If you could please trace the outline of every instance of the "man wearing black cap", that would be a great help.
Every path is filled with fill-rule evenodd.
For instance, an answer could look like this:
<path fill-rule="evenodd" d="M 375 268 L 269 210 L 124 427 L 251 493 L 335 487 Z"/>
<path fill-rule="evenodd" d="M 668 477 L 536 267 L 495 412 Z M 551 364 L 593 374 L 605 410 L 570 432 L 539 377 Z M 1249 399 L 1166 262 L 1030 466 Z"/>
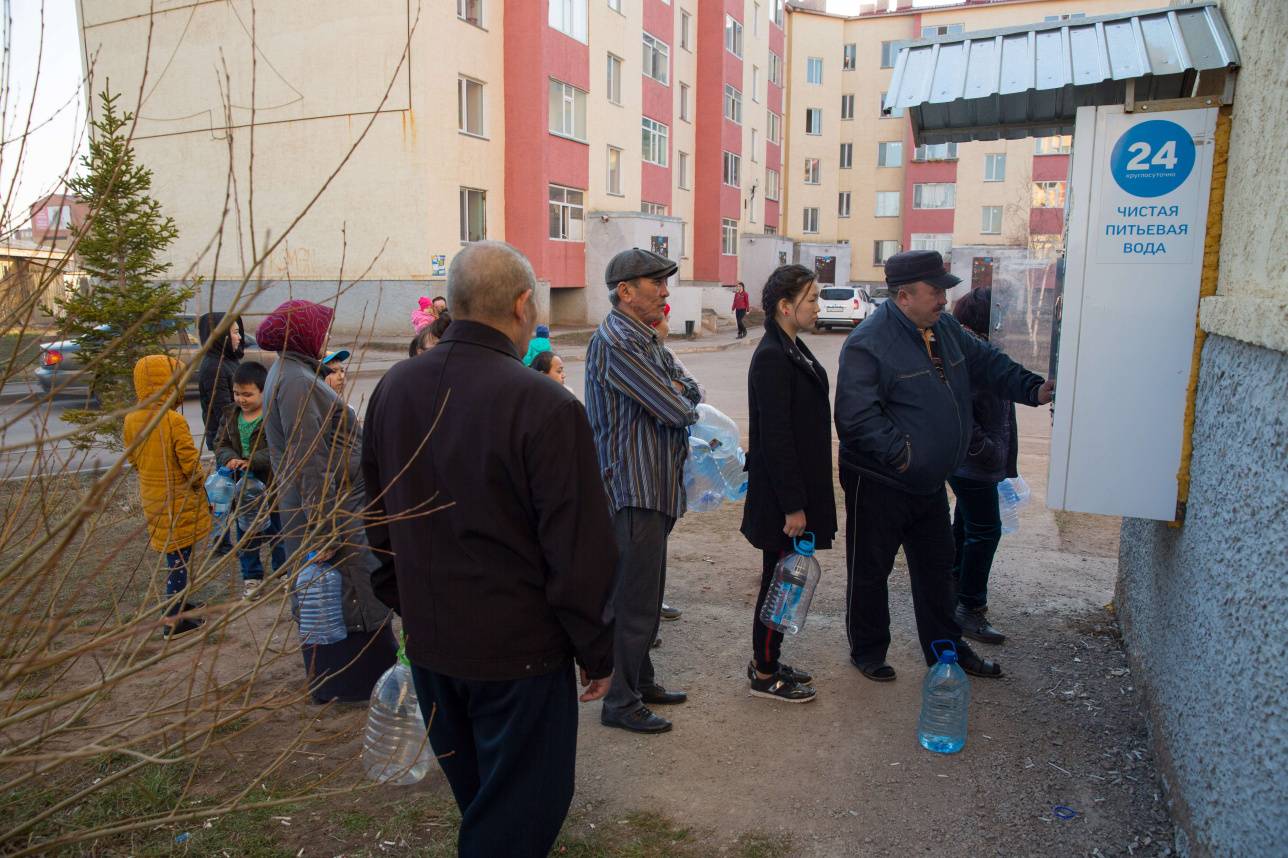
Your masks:
<path fill-rule="evenodd" d="M 603 724 L 644 734 L 670 731 L 672 722 L 653 713 L 649 706 L 685 702 L 685 692 L 669 691 L 657 683 L 649 651 L 657 633 L 664 586 L 667 536 L 685 508 L 682 470 L 688 449 L 688 426 L 696 421 L 701 394 L 695 381 L 683 372 L 662 344 L 654 328 L 664 318 L 668 280 L 678 269 L 674 262 L 650 251 L 635 248 L 618 253 L 607 266 L 606 280 L 613 309 L 590 340 L 586 358 L 586 406 L 612 511 L 615 536 L 619 551 L 613 609 L 615 619 L 613 680 L 600 717 Z"/>
<path fill-rule="evenodd" d="M 836 393 L 836 426 L 840 441 L 841 481 L 845 492 L 848 581 L 847 627 L 852 661 L 869 680 L 893 681 L 896 672 L 885 660 L 890 641 L 887 580 L 900 545 L 906 555 L 920 643 L 928 665 L 937 660 L 930 644 L 943 638 L 955 642 L 963 669 L 975 676 L 1000 677 L 1002 667 L 990 659 L 982 658 L 961 641 L 961 630 L 954 618 L 951 573 L 955 551 L 944 480 L 964 460 L 972 433 L 972 385 L 983 385 L 1008 400 L 1035 407 L 1051 401 L 1055 385 L 1019 365 L 991 345 L 966 334 L 952 316 L 944 313 L 947 291 L 961 280 L 946 271 L 939 252 L 907 251 L 889 258 L 884 267 L 891 296 L 848 339 L 841 354 Z"/>

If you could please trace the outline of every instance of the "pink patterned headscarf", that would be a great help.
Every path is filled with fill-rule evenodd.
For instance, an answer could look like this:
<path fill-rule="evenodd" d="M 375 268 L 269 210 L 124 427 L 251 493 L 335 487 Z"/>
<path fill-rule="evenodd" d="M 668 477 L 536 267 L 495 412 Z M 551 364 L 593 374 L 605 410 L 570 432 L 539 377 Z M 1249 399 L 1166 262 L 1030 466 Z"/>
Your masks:
<path fill-rule="evenodd" d="M 262 321 L 256 331 L 256 339 L 260 347 L 273 352 L 289 351 L 312 357 L 320 357 L 334 314 L 330 307 L 300 299 L 285 301 Z"/>

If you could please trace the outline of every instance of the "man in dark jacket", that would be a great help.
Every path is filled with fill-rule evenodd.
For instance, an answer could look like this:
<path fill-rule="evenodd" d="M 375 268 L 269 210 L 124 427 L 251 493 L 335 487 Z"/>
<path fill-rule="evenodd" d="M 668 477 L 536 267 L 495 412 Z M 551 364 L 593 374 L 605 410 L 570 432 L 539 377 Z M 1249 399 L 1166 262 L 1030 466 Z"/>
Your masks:
<path fill-rule="evenodd" d="M 210 341 L 212 333 L 223 321 L 225 314 L 217 312 L 203 314 L 198 320 L 198 329 L 201 342 L 208 345 L 198 371 L 199 392 L 204 426 L 204 435 L 207 448 L 214 453 L 220 427 L 226 414 L 233 405 L 233 377 L 244 354 L 244 328 L 240 317 L 215 341 Z"/>
<path fill-rule="evenodd" d="M 558 833 L 573 794 L 577 722 L 574 657 L 581 666 L 582 702 L 600 699 L 611 685 L 614 628 L 608 610 L 617 556 L 606 498 L 585 409 L 563 386 L 524 367 L 520 360 L 535 327 L 534 274 L 524 255 L 502 242 L 475 242 L 458 252 L 448 273 L 448 292 L 457 315 L 438 346 L 391 368 L 372 394 L 365 427 L 363 465 L 370 503 L 368 537 L 383 566 L 372 576 L 377 594 L 402 615 L 421 711 L 430 723 L 430 741 L 461 809 L 459 847 L 461 856 L 546 856 Z"/>
<path fill-rule="evenodd" d="M 945 291 L 961 281 L 945 270 L 941 256 L 935 251 L 907 251 L 891 257 L 884 266 L 891 295 L 847 340 L 840 359 L 835 409 L 847 519 L 848 609 L 847 622 L 852 662 L 870 679 L 889 682 L 896 674 L 885 660 L 890 641 L 887 580 L 900 545 L 907 559 L 919 636 L 927 665 L 936 661 L 931 642 L 946 639 L 956 643 L 962 668 L 975 676 L 1001 676 L 1000 664 L 981 657 L 961 642 L 960 628 L 954 618 L 951 576 L 955 552 L 944 481 L 966 457 L 972 434 L 972 387 L 986 386 L 1005 399 L 1033 406 L 1050 403 L 1055 385 L 1028 371 L 991 346 L 967 334 L 951 316 L 944 314 Z"/>

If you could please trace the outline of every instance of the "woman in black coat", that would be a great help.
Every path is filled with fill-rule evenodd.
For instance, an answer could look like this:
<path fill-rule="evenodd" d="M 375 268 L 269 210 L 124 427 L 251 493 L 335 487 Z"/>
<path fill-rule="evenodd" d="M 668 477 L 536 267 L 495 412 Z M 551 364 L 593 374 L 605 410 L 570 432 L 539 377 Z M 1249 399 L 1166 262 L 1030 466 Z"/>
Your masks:
<path fill-rule="evenodd" d="M 740 532 L 763 553 L 762 580 L 753 620 L 753 658 L 747 669 L 752 695 L 798 704 L 815 698 L 811 675 L 779 662 L 783 635 L 758 620 L 779 558 L 792 550 L 792 539 L 809 530 L 818 549 L 830 548 L 837 526 L 833 483 L 831 413 L 828 375 L 798 335 L 814 326 L 818 316 L 818 292 L 814 273 L 801 265 L 786 265 L 776 269 L 765 284 L 762 297 L 766 331 L 751 360 L 748 379 L 750 427 L 750 451 L 747 457 L 748 487 Z"/>
<path fill-rule="evenodd" d="M 244 326 L 239 316 L 228 331 L 216 341 L 210 342 L 204 355 L 198 371 L 198 385 L 205 431 L 204 435 L 207 448 L 213 453 L 216 449 L 219 432 L 225 416 L 233 401 L 232 385 L 234 375 L 245 353 L 244 342 Z M 198 320 L 198 330 L 201 343 L 206 343 L 211 337 L 212 332 L 222 323 L 225 313 L 213 312 L 202 315 Z"/>

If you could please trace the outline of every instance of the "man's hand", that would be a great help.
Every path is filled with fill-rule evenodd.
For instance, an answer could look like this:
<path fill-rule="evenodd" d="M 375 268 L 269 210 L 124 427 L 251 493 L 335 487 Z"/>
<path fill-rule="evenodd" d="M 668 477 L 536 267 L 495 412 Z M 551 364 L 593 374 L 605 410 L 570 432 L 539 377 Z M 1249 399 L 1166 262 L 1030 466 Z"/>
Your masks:
<path fill-rule="evenodd" d="M 583 666 L 580 670 L 580 685 L 586 689 L 579 697 L 579 702 L 586 703 L 601 699 L 608 693 L 611 684 L 612 676 L 591 680 L 588 676 L 586 670 Z"/>
<path fill-rule="evenodd" d="M 683 395 L 686 393 L 686 388 L 684 384 L 678 380 L 672 379 L 671 383 L 673 387 L 678 394 Z"/>
<path fill-rule="evenodd" d="M 797 537 L 804 533 L 807 525 L 806 517 L 803 510 L 799 510 L 788 514 L 785 518 L 785 524 L 783 530 L 784 534 L 791 538 Z"/>
<path fill-rule="evenodd" d="M 1044 405 L 1053 401 L 1056 381 L 1052 379 L 1044 382 L 1038 389 L 1037 400 L 1037 405 Z"/>
<path fill-rule="evenodd" d="M 233 470 L 245 470 L 249 468 L 249 462 L 244 459 L 235 459 L 237 458 L 229 460 L 225 466 Z"/>

